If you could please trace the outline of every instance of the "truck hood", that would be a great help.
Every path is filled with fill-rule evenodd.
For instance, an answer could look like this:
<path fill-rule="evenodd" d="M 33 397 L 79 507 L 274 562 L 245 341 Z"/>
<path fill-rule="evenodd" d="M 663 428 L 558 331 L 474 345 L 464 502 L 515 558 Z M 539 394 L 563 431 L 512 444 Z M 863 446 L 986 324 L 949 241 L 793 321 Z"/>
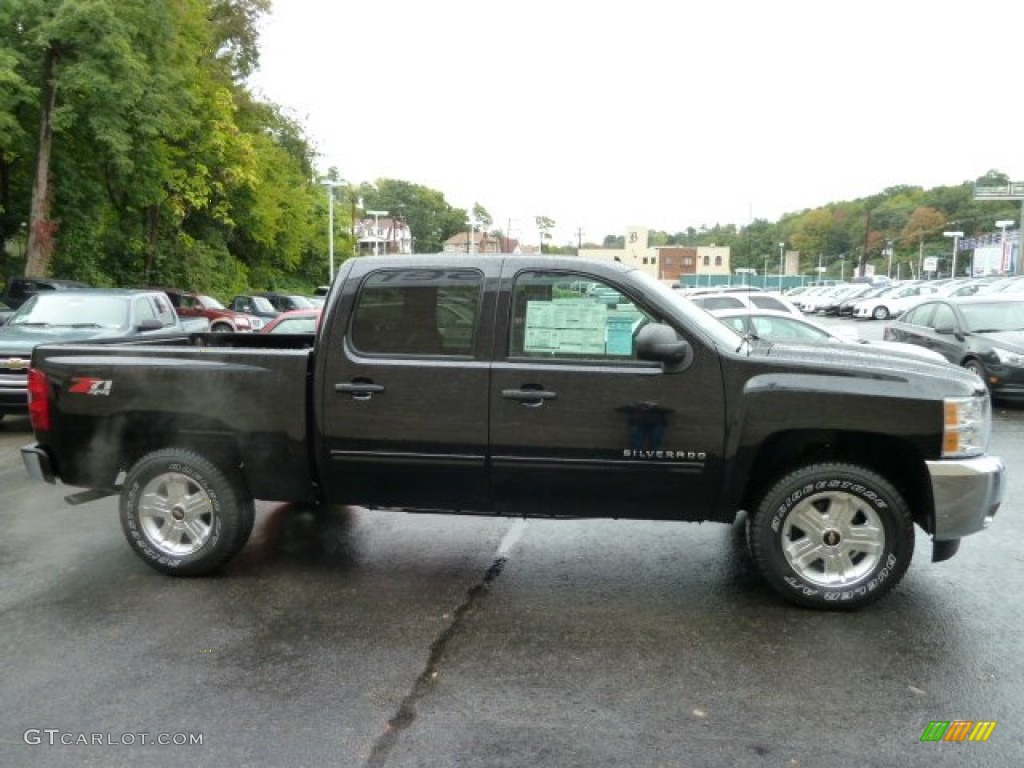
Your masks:
<path fill-rule="evenodd" d="M 750 347 L 750 357 L 802 367 L 809 374 L 818 374 L 866 379 L 882 378 L 905 381 L 913 387 L 934 392 L 943 391 L 949 394 L 965 395 L 978 390 L 984 386 L 974 373 L 946 361 L 933 360 L 883 346 L 851 344 L 843 342 L 817 343 L 774 343 L 754 341 Z"/>
<path fill-rule="evenodd" d="M 928 369 L 938 367 L 947 372 L 953 366 L 944 360 L 940 361 L 918 356 L 891 346 L 873 343 L 861 344 L 837 341 L 833 342 L 761 342 L 755 341 L 751 348 L 751 355 L 763 355 L 772 359 L 816 364 L 849 366 L 872 370 L 881 368 L 908 369 Z"/>
<path fill-rule="evenodd" d="M 65 326 L 42 327 L 38 326 L 4 325 L 0 327 L 0 356 L 19 355 L 30 355 L 35 346 L 46 343 L 59 342 L 69 342 L 105 338 L 123 337 L 128 334 L 123 330 L 104 328 L 72 328 Z"/>

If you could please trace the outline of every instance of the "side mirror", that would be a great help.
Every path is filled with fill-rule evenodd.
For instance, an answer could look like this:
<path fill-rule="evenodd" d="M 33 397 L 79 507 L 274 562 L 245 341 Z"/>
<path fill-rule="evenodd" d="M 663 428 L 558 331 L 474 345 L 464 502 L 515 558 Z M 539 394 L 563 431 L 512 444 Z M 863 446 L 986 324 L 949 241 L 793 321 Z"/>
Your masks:
<path fill-rule="evenodd" d="M 148 332 L 162 329 L 164 325 L 160 320 L 153 318 L 149 318 L 138 323 L 136 327 L 138 332 Z"/>
<path fill-rule="evenodd" d="M 659 323 L 652 323 L 641 328 L 636 337 L 636 345 L 638 359 L 656 361 L 665 364 L 666 370 L 684 367 L 689 361 L 692 356 L 692 349 L 688 342 L 680 338 L 674 329 L 667 325 Z"/>

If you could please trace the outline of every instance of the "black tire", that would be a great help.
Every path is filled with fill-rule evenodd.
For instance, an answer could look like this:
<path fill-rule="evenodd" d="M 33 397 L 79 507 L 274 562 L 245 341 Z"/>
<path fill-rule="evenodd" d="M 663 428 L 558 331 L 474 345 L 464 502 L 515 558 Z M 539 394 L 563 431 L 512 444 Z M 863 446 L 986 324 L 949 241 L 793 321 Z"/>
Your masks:
<path fill-rule="evenodd" d="M 215 333 L 230 333 L 235 331 L 230 325 L 223 323 L 216 323 L 211 326 L 211 331 Z"/>
<path fill-rule="evenodd" d="M 237 474 L 226 472 L 209 460 L 191 451 L 179 449 L 162 449 L 144 456 L 127 473 L 120 497 L 120 517 L 123 530 L 130 545 L 147 564 L 164 573 L 180 576 L 200 576 L 209 574 L 225 564 L 243 548 L 252 531 L 254 520 L 254 502 Z"/>
<path fill-rule="evenodd" d="M 908 568 L 914 550 L 914 527 L 908 505 L 891 483 L 872 470 L 846 463 L 811 464 L 782 477 L 763 497 L 753 516 L 748 519 L 748 538 L 753 559 L 766 580 L 787 600 L 801 606 L 819 609 L 840 610 L 859 608 L 881 598 L 896 586 Z"/>
<path fill-rule="evenodd" d="M 879 306 L 875 307 L 872 313 L 872 317 L 877 320 L 885 320 L 889 318 L 889 312 L 886 306 Z"/>

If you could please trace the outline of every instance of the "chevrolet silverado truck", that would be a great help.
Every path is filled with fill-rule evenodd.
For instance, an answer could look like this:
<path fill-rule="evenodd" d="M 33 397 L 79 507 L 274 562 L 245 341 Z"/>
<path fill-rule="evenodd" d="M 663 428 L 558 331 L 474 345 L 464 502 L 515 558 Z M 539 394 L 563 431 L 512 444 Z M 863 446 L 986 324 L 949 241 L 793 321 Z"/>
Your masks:
<path fill-rule="evenodd" d="M 952 557 L 962 538 L 985 529 L 998 510 L 1005 491 L 1004 462 L 988 453 L 992 409 L 983 383 L 972 373 L 948 364 L 846 344 L 781 344 L 741 336 L 636 267 L 574 258 L 440 255 L 354 257 L 335 276 L 316 335 L 194 334 L 183 339 L 45 345 L 35 348 L 29 375 L 30 413 L 36 442 L 21 449 L 27 471 L 35 478 L 85 489 L 69 496 L 69 502 L 118 494 L 121 527 L 131 547 L 148 565 L 168 574 L 196 577 L 221 568 L 244 547 L 254 525 L 254 499 L 515 516 L 641 518 L 745 525 L 751 556 L 768 583 L 791 602 L 812 608 L 839 609 L 863 606 L 888 593 L 906 572 L 914 550 L 916 528 L 931 538 L 933 561 Z"/>

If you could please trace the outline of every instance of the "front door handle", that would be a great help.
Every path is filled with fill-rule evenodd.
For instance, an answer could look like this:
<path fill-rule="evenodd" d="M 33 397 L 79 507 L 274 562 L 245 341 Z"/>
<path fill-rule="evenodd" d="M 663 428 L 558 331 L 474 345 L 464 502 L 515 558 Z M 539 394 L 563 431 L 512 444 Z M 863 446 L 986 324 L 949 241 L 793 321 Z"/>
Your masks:
<path fill-rule="evenodd" d="M 536 407 L 542 405 L 545 400 L 553 400 L 557 398 L 557 393 L 553 391 L 538 389 L 525 388 L 523 389 L 506 389 L 502 390 L 502 397 L 520 402 L 525 406 Z"/>
<path fill-rule="evenodd" d="M 337 392 L 351 395 L 353 399 L 362 400 L 368 400 L 375 394 L 385 392 L 385 386 L 368 382 L 353 382 L 349 383 L 335 384 L 335 391 Z"/>

